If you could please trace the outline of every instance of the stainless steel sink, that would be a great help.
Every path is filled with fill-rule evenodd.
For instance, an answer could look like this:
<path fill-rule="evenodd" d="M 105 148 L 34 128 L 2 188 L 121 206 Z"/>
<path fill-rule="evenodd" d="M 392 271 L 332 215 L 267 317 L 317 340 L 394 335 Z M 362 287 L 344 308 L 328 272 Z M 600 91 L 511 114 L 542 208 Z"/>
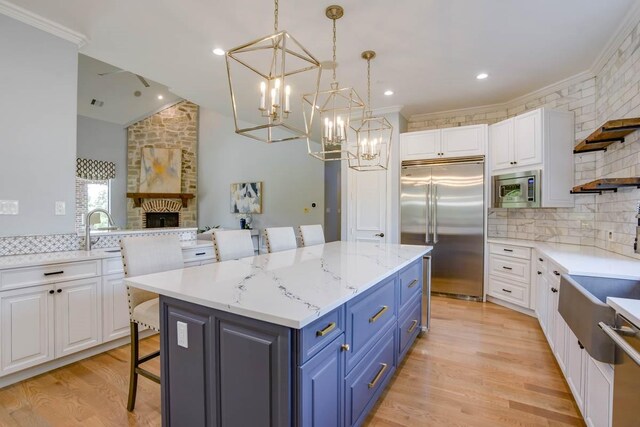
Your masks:
<path fill-rule="evenodd" d="M 640 280 L 632 280 L 598 277 L 571 275 L 562 274 L 558 310 L 562 317 L 589 354 L 595 359 L 607 363 L 614 363 L 615 348 L 613 343 L 599 327 L 597 323 L 602 322 L 609 325 L 614 325 L 615 310 L 606 304 L 606 297 L 614 297 L 640 299 Z"/>

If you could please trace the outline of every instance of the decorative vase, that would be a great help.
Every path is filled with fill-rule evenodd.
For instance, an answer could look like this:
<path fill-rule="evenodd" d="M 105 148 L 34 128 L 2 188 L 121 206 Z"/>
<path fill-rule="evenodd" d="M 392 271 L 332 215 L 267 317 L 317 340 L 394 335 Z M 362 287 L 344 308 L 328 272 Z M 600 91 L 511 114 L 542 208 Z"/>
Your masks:
<path fill-rule="evenodd" d="M 246 227 L 246 220 L 245 218 L 241 218 L 240 221 L 240 229 L 243 229 L 243 231 Z"/>

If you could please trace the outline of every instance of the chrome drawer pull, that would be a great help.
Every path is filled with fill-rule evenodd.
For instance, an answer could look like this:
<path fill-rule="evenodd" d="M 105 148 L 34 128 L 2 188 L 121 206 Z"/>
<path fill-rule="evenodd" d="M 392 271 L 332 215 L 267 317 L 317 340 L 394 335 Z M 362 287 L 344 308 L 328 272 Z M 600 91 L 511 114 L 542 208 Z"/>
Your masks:
<path fill-rule="evenodd" d="M 44 276 L 48 276 L 55 275 L 63 274 L 64 272 L 65 271 L 61 270 L 59 271 L 44 273 Z"/>
<path fill-rule="evenodd" d="M 503 269 L 508 270 L 512 270 L 512 268 L 511 267 L 503 266 L 502 267 Z"/>
<path fill-rule="evenodd" d="M 379 381 L 383 374 L 386 370 L 388 366 L 386 363 L 380 363 L 381 367 L 380 369 L 372 381 L 368 384 L 368 388 L 370 389 L 375 387 L 378 381 Z"/>
<path fill-rule="evenodd" d="M 414 331 L 416 327 L 418 323 L 418 321 L 417 320 L 413 320 L 410 327 L 408 328 L 407 333 L 410 333 Z"/>
<path fill-rule="evenodd" d="M 323 329 L 316 332 L 316 336 L 319 337 L 325 336 L 326 335 L 334 329 L 335 329 L 336 325 L 336 323 L 335 322 L 331 322 Z"/>
<path fill-rule="evenodd" d="M 406 287 L 410 288 L 414 287 L 418 282 L 418 279 L 415 279 Z"/>
<path fill-rule="evenodd" d="M 374 315 L 369 319 L 369 323 L 373 323 L 377 321 L 388 309 L 388 306 L 385 305 Z"/>
<path fill-rule="evenodd" d="M 509 293 L 512 293 L 512 291 L 507 289 L 502 288 L 502 291 Z"/>

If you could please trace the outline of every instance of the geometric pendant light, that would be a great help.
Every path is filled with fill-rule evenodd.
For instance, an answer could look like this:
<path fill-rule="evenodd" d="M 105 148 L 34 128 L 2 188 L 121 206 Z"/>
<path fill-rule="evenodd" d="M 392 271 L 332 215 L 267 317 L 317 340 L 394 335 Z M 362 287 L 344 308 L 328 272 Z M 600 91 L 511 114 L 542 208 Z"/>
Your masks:
<path fill-rule="evenodd" d="M 291 98 L 298 99 L 302 94 L 308 93 L 311 100 L 315 103 L 319 87 L 321 70 L 319 61 L 310 53 L 287 31 L 278 31 L 278 0 L 274 0 L 274 33 L 270 35 L 242 45 L 230 50 L 226 54 L 227 71 L 236 133 L 268 143 L 307 138 L 308 134 L 302 106 L 298 104 L 292 105 Z M 315 113 L 311 112 L 308 121 L 313 123 Z"/>

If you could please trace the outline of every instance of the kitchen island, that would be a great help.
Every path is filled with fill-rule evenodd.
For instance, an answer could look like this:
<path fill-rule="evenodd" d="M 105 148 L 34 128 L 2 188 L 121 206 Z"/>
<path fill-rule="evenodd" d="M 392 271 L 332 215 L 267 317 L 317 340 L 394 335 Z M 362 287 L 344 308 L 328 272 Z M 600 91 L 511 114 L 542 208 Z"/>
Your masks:
<path fill-rule="evenodd" d="M 321 426 L 360 425 L 380 395 L 422 327 L 423 257 L 430 252 L 431 247 L 357 242 L 335 242 L 321 245 L 179 270 L 128 278 L 128 285 L 160 294 L 162 405 L 163 426 Z"/>

